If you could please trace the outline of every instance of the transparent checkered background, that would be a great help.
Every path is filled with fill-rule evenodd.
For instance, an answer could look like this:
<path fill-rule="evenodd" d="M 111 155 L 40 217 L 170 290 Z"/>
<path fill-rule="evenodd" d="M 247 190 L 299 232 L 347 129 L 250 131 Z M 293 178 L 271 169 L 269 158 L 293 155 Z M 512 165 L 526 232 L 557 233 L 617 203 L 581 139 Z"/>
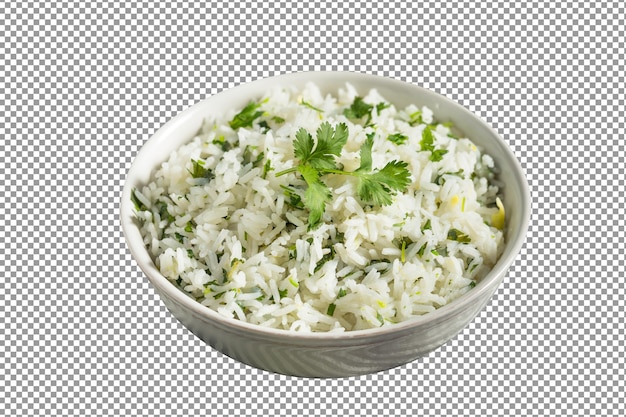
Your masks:
<path fill-rule="evenodd" d="M 424 4 L 415 2 L 308 2 L 240 3 L 77 2 L 3 2 L 0 11 L 0 136 L 2 140 L 0 167 L 0 395 L 0 415 L 327 415 L 616 415 L 625 414 L 625 197 L 625 11 L 623 3 L 457 2 Z M 323 380 L 293 378 L 263 372 L 235 362 L 203 344 L 168 313 L 126 250 L 117 216 L 124 176 L 141 145 L 166 121 L 195 102 L 233 86 L 272 75 L 303 70 L 347 70 L 384 75 L 424 86 L 458 101 L 492 124 L 504 136 L 526 171 L 533 195 L 533 217 L 526 244 L 492 302 L 459 336 L 426 357 L 396 369 L 358 378 Z"/>

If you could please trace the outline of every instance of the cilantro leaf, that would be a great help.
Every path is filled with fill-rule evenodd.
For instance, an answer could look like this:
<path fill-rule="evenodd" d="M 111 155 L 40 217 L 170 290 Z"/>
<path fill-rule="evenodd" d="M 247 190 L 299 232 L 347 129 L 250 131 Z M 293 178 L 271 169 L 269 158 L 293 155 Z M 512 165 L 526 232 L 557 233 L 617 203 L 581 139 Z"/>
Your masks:
<path fill-rule="evenodd" d="M 448 151 L 449 150 L 441 149 L 436 149 L 438 150 L 433 150 L 431 155 L 429 158 L 430 161 L 435 162 L 441 161 L 443 159 L 443 155 L 445 155 Z"/>
<path fill-rule="evenodd" d="M 431 129 L 430 126 L 426 126 L 423 131 L 422 134 L 422 138 L 420 142 L 420 146 L 422 151 L 433 151 L 434 149 L 434 143 L 435 139 Z"/>
<path fill-rule="evenodd" d="M 200 178 L 213 179 L 213 173 L 211 169 L 205 167 L 205 160 L 197 160 L 191 159 L 192 169 L 188 171 L 193 178 Z"/>
<path fill-rule="evenodd" d="M 251 127 L 255 119 L 259 117 L 265 113 L 259 109 L 261 105 L 260 103 L 250 102 L 241 111 L 241 112 L 234 116 L 233 120 L 229 122 L 230 127 L 235 130 L 242 127 Z"/>
<path fill-rule="evenodd" d="M 309 165 L 299 165 L 298 170 L 307 184 L 307 188 L 304 194 L 303 201 L 304 206 L 309 209 L 309 222 L 308 229 L 312 230 L 320 226 L 326 203 L 331 200 L 332 196 L 329 188 L 319 180 L 319 173 L 316 169 Z"/>
<path fill-rule="evenodd" d="M 299 159 L 301 164 L 308 164 L 317 169 L 332 169 L 336 167 L 334 160 L 334 156 L 339 156 L 343 147 L 346 143 L 348 138 L 348 131 L 347 126 L 343 123 L 338 124 L 335 129 L 327 122 L 323 122 L 316 131 L 317 139 L 317 143 L 315 143 L 311 135 L 304 128 L 300 128 L 296 134 L 296 138 L 294 142 L 294 154 Z"/>
<path fill-rule="evenodd" d="M 313 138 L 304 128 L 300 128 L 297 132 L 293 145 L 294 147 L 294 153 L 296 158 L 300 159 L 301 163 L 307 163 L 313 151 L 315 144 Z"/>
<path fill-rule="evenodd" d="M 393 133 L 395 134 L 390 134 L 386 139 L 398 145 L 404 144 L 408 139 L 408 136 L 405 135 L 400 133 Z"/>
<path fill-rule="evenodd" d="M 364 102 L 362 97 L 357 96 L 353 101 L 350 107 L 344 110 L 344 116 L 350 119 L 360 119 L 366 115 L 369 115 L 372 109 L 373 109 L 373 105 Z"/>
<path fill-rule="evenodd" d="M 327 315 L 332 316 L 333 316 L 334 312 L 336 308 L 336 304 L 332 303 L 331 302 L 328 306 L 327 311 Z"/>
<path fill-rule="evenodd" d="M 455 228 L 453 228 L 448 231 L 447 238 L 450 240 L 457 241 L 461 243 L 469 243 L 471 242 L 471 238 L 466 234 L 459 230 Z"/>
<path fill-rule="evenodd" d="M 360 165 L 357 171 L 362 172 L 368 172 L 372 170 L 372 154 L 373 140 L 373 136 L 367 136 L 367 137 L 360 150 Z"/>
<path fill-rule="evenodd" d="M 133 203 L 136 210 L 137 211 L 143 211 L 148 210 L 148 207 L 137 197 L 136 193 L 136 189 L 133 188 L 131 192 L 131 200 Z"/>
<path fill-rule="evenodd" d="M 422 110 L 418 110 L 410 114 L 409 117 L 410 118 L 409 123 L 412 126 L 423 123 L 422 116 Z"/>
<path fill-rule="evenodd" d="M 390 107 L 390 104 L 383 102 L 376 104 L 376 106 L 365 102 L 362 97 L 358 96 L 354 98 L 353 102 L 349 108 L 344 109 L 344 116 L 350 119 L 361 119 L 367 115 L 365 126 L 369 126 L 371 122 L 372 116 L 372 111 L 375 107 L 377 114 L 384 109 Z"/>
<path fill-rule="evenodd" d="M 361 147 L 360 154 L 361 161 L 359 168 L 353 173 L 358 177 L 357 188 L 357 192 L 360 198 L 365 201 L 374 203 L 376 205 L 388 205 L 392 203 L 391 195 L 391 191 L 402 191 L 408 186 L 409 182 L 410 172 L 406 169 L 407 163 L 400 161 L 391 161 L 382 169 L 376 172 L 372 172 L 372 157 L 373 137 L 368 137 Z"/>
<path fill-rule="evenodd" d="M 405 161 L 394 161 L 387 163 L 380 171 L 369 173 L 361 173 L 358 175 L 357 192 L 361 199 L 379 206 L 389 205 L 392 201 L 391 197 L 394 191 L 403 191 L 408 185 L 410 181 L 410 172 L 406 169 L 408 165 Z"/>
<path fill-rule="evenodd" d="M 317 135 L 317 145 L 310 161 L 311 165 L 317 168 L 325 168 L 330 169 L 335 168 L 334 157 L 332 156 L 340 156 L 343 146 L 347 143 L 348 135 L 348 127 L 343 123 L 338 124 L 334 130 L 331 126 L 330 123 L 326 122 L 321 124 L 316 133 Z"/>
<path fill-rule="evenodd" d="M 377 113 L 380 114 L 380 113 L 383 109 L 391 107 L 389 103 L 381 102 L 376 105 L 376 107 Z"/>

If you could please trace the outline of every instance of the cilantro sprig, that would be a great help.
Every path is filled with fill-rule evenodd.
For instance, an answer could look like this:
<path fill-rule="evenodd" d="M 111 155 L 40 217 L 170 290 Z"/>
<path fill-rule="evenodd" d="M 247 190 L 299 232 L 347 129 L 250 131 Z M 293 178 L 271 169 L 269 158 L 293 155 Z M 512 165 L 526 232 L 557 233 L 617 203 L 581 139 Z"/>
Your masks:
<path fill-rule="evenodd" d="M 356 177 L 357 193 L 360 199 L 366 203 L 376 206 L 391 205 L 393 193 L 405 191 L 410 181 L 410 173 L 407 168 L 407 162 L 392 160 L 379 170 L 372 170 L 372 157 L 373 137 L 369 135 L 360 150 L 360 165 L 358 169 L 349 172 L 338 168 L 335 159 L 341 152 L 348 139 L 348 129 L 345 123 L 338 123 L 334 129 L 328 122 L 323 122 L 316 131 L 316 141 L 305 128 L 300 128 L 297 132 L 293 143 L 295 156 L 299 161 L 296 166 L 276 173 L 276 177 L 291 173 L 298 172 L 304 180 L 307 186 L 302 201 L 304 205 L 309 211 L 309 230 L 313 230 L 321 225 L 326 203 L 332 199 L 331 189 L 322 181 L 322 176 L 332 174 Z"/>

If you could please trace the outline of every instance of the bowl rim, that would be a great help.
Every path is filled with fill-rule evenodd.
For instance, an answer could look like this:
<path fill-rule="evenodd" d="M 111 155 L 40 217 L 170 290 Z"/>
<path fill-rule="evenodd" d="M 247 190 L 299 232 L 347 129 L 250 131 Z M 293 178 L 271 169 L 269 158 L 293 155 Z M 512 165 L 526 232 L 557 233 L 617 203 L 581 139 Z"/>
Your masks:
<path fill-rule="evenodd" d="M 504 139 L 488 123 L 462 105 L 439 93 L 412 83 L 378 75 L 347 71 L 305 71 L 281 74 L 240 84 L 204 98 L 179 113 L 163 125 L 145 141 L 134 158 L 124 180 L 119 211 L 120 221 L 126 245 L 135 261 L 159 294 L 162 291 L 177 304 L 187 309 L 194 315 L 213 322 L 223 328 L 228 328 L 258 335 L 288 340 L 339 342 L 349 340 L 355 341 L 366 339 L 400 334 L 429 322 L 435 322 L 456 314 L 468 305 L 482 298 L 486 292 L 494 292 L 509 268 L 515 260 L 525 241 L 530 220 L 531 198 L 528 183 L 520 163 Z M 521 190 L 521 203 L 518 208 L 521 213 L 519 231 L 513 240 L 505 241 L 504 251 L 492 269 L 474 288 L 456 299 L 432 312 L 390 325 L 376 328 L 338 332 L 295 332 L 290 330 L 265 327 L 220 315 L 217 311 L 203 305 L 186 294 L 160 273 L 151 258 L 144 244 L 138 227 L 133 219 L 134 210 L 130 198 L 132 188 L 138 185 L 134 179 L 138 159 L 145 158 L 151 143 L 158 138 L 167 134 L 209 101 L 218 101 L 227 94 L 233 95 L 244 91 L 254 85 L 284 81 L 284 82 L 323 79 L 330 77 L 338 78 L 344 83 L 354 80 L 372 83 L 372 89 L 381 84 L 394 85 L 421 91 L 427 95 L 434 95 L 460 112 L 468 115 L 480 123 L 500 144 L 509 163 L 507 168 L 514 171 L 514 177 L 518 179 L 518 185 Z"/>

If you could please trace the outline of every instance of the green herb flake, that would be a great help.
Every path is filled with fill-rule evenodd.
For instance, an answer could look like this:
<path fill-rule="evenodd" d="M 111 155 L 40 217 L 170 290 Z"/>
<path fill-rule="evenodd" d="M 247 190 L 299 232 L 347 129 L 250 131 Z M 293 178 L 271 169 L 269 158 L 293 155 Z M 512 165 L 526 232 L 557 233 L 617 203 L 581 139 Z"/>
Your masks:
<path fill-rule="evenodd" d="M 131 200 L 133 203 L 136 210 L 137 211 L 144 211 L 148 210 L 148 207 L 137 197 L 136 193 L 136 189 L 132 189 L 131 194 Z"/>
<path fill-rule="evenodd" d="M 406 254 L 405 256 L 406 248 L 406 242 L 404 239 L 402 242 L 401 251 L 401 255 L 400 259 L 402 263 L 406 262 Z"/>
<path fill-rule="evenodd" d="M 263 167 L 262 176 L 263 179 L 266 179 L 267 175 L 269 172 L 274 170 L 274 169 L 271 165 L 271 160 L 269 159 L 267 159 Z"/>
<path fill-rule="evenodd" d="M 330 303 L 328 306 L 326 314 L 332 317 L 336 308 L 336 305 L 334 303 Z"/>
<path fill-rule="evenodd" d="M 432 230 L 431 221 L 431 219 L 427 219 L 426 223 L 422 226 L 421 231 L 423 233 L 427 230 Z"/>
<path fill-rule="evenodd" d="M 431 126 L 426 126 L 423 131 L 422 134 L 422 138 L 420 142 L 420 147 L 422 151 L 431 151 L 431 153 L 434 149 L 434 145 L 435 139 L 432 131 L 430 127 Z"/>
<path fill-rule="evenodd" d="M 194 225 L 192 221 L 189 221 L 186 225 L 184 229 L 186 233 L 192 233 Z"/>
<path fill-rule="evenodd" d="M 417 253 L 418 256 L 423 257 L 425 251 L 427 246 L 427 242 L 420 247 L 420 248 Z"/>
<path fill-rule="evenodd" d="M 384 324 L 384 319 L 380 312 L 377 312 L 377 316 L 376 317 L 379 322 L 380 322 L 381 326 Z"/>
<path fill-rule="evenodd" d="M 476 286 L 476 282 L 475 281 L 471 281 L 468 286 L 470 289 L 475 287 Z"/>
<path fill-rule="evenodd" d="M 400 239 L 394 239 L 393 242 L 401 251 L 400 261 L 404 263 L 406 260 L 406 248 L 410 245 L 414 243 L 411 239 L 405 236 Z"/>
<path fill-rule="evenodd" d="M 471 242 L 471 238 L 466 234 L 459 230 L 455 228 L 453 228 L 448 231 L 447 238 L 450 240 L 457 241 L 460 243 L 469 243 Z"/>
<path fill-rule="evenodd" d="M 292 278 L 294 277 L 289 277 L 289 282 L 293 287 L 297 288 L 299 287 L 299 283 Z"/>
<path fill-rule="evenodd" d="M 439 185 L 444 185 L 445 181 L 445 176 L 448 175 L 458 176 L 460 178 L 465 178 L 464 172 L 463 168 L 458 171 L 454 172 L 445 172 L 441 174 L 436 177 L 434 182 Z"/>
<path fill-rule="evenodd" d="M 334 258 L 336 254 L 335 250 L 333 246 L 331 246 L 330 249 L 329 253 L 325 254 L 322 258 L 316 265 L 314 271 L 315 272 L 319 271 L 326 263 Z"/>
<path fill-rule="evenodd" d="M 286 289 L 281 290 L 279 289 L 278 291 L 280 299 L 281 298 L 283 298 L 287 296 L 288 294 L 288 290 Z"/>
<path fill-rule="evenodd" d="M 433 150 L 429 158 L 430 161 L 434 162 L 438 162 L 442 160 L 444 155 L 449 151 L 445 149 L 436 149 L 438 150 Z"/>
<path fill-rule="evenodd" d="M 424 123 L 423 122 L 422 115 L 422 110 L 417 110 L 409 115 L 409 123 L 412 127 L 413 126 Z"/>
<path fill-rule="evenodd" d="M 341 298 L 347 295 L 347 293 L 345 289 L 346 288 L 340 288 L 338 292 L 337 298 Z"/>
<path fill-rule="evenodd" d="M 233 120 L 229 122 L 230 127 L 235 130 L 242 127 L 252 127 L 254 120 L 263 115 L 265 113 L 259 109 L 262 103 L 249 102 L 241 111 L 241 112 L 234 116 Z"/>
<path fill-rule="evenodd" d="M 159 215 L 161 219 L 166 221 L 170 223 L 174 222 L 175 218 L 175 217 L 170 214 L 168 208 L 168 204 L 162 200 L 158 200 L 155 204 L 155 205 L 158 210 Z"/>
<path fill-rule="evenodd" d="M 315 111 L 319 113 L 323 113 L 324 111 L 321 109 L 312 105 L 313 104 L 309 103 L 303 99 L 300 102 L 301 105 Z"/>
<path fill-rule="evenodd" d="M 288 248 L 288 252 L 289 260 L 294 259 L 298 256 L 297 255 L 296 245 L 293 245 Z"/>
<path fill-rule="evenodd" d="M 267 133 L 271 128 L 270 127 L 267 121 L 263 120 L 258 123 L 258 125 L 261 129 L 263 134 Z"/>
<path fill-rule="evenodd" d="M 354 98 L 353 102 L 349 108 L 345 109 L 343 113 L 346 118 L 353 119 L 360 119 L 367 115 L 369 115 L 372 109 L 373 109 L 373 105 L 364 102 L 362 97 L 358 96 Z"/>
<path fill-rule="evenodd" d="M 387 108 L 391 107 L 391 105 L 389 103 L 381 102 L 377 104 L 376 107 L 377 114 L 380 114 L 381 111 Z"/>
<path fill-rule="evenodd" d="M 274 116 L 270 119 L 274 122 L 278 124 L 281 124 L 285 122 L 285 119 L 281 117 L 278 116 Z"/>
<path fill-rule="evenodd" d="M 200 178 L 211 179 L 214 177 L 213 173 L 211 169 L 205 167 L 205 160 L 200 160 L 191 159 L 192 169 L 188 171 L 193 178 Z"/>
<path fill-rule="evenodd" d="M 405 135 L 400 133 L 393 133 L 395 134 L 390 134 L 386 139 L 398 145 L 404 144 L 408 139 L 408 136 Z"/>
<path fill-rule="evenodd" d="M 353 101 L 350 107 L 345 109 L 344 110 L 343 115 L 349 119 L 359 120 L 366 116 L 365 126 L 369 126 L 371 122 L 372 116 L 372 110 L 375 108 L 378 114 L 384 109 L 390 107 L 389 103 L 382 102 L 375 105 L 364 102 L 362 97 L 357 96 Z"/>

